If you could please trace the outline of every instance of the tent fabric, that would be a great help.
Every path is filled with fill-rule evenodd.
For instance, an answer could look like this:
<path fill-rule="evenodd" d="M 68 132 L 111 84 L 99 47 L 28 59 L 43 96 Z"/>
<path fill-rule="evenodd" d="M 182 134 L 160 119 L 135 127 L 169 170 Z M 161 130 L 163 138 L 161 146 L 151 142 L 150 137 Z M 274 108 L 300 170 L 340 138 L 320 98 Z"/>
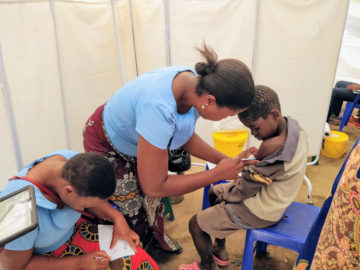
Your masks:
<path fill-rule="evenodd" d="M 343 1 L 334 1 L 329 5 L 329 1 L 294 1 L 263 1 L 260 9 L 259 34 L 256 57 L 255 80 L 256 84 L 265 84 L 276 90 L 279 95 L 283 115 L 290 115 L 297 120 L 307 133 L 309 140 L 310 155 L 317 155 L 323 135 L 325 120 L 331 95 L 331 90 L 341 43 L 341 36 L 343 31 L 344 21 L 337 20 L 346 14 L 347 8 Z"/>
<path fill-rule="evenodd" d="M 353 82 L 360 84 L 360 0 L 350 1 L 349 10 L 346 22 L 340 54 L 339 60 L 336 73 L 336 81 L 343 80 Z"/>
<path fill-rule="evenodd" d="M 6 108 L 0 108 L 1 134 L 0 147 L 7 151 L 1 151 L 0 189 L 16 170 L 17 159 L 26 163 L 37 157 L 60 148 L 70 148 L 82 152 L 82 129 L 85 121 L 98 105 L 103 103 L 126 82 L 147 71 L 170 64 L 192 66 L 202 60 L 195 48 L 201 46 L 204 41 L 218 53 L 219 58 L 237 58 L 246 63 L 253 72 L 256 84 L 268 84 L 279 93 L 284 115 L 290 115 L 297 119 L 307 132 L 310 142 L 310 156 L 319 153 L 323 131 L 341 43 L 348 3 L 342 0 L 332 1 L 310 0 L 303 1 L 279 0 L 266 1 L 228 0 L 32 0 L 25 1 L 0 0 L 0 43 L 9 94 L 14 113 L 13 124 Z M 208 143 L 212 144 L 211 131 L 213 122 L 201 119 L 195 129 Z M 19 138 L 20 158 L 12 146 L 14 141 L 10 131 L 10 126 L 15 126 Z M 257 145 L 253 137 L 249 143 Z M 0 83 L 4 86 L 4 78 Z"/>

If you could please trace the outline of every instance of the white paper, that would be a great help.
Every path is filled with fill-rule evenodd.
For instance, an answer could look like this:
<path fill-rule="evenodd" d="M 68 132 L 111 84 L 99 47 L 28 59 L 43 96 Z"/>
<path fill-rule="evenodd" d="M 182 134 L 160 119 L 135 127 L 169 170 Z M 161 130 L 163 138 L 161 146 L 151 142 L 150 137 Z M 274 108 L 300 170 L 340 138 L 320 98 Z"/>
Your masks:
<path fill-rule="evenodd" d="M 125 241 L 121 239 L 119 239 L 115 246 L 111 249 L 110 250 L 111 240 L 112 242 L 113 225 L 98 225 L 99 242 L 100 250 L 104 250 L 111 257 L 111 261 L 121 257 L 128 256 L 136 254 L 135 253 L 129 244 Z"/>

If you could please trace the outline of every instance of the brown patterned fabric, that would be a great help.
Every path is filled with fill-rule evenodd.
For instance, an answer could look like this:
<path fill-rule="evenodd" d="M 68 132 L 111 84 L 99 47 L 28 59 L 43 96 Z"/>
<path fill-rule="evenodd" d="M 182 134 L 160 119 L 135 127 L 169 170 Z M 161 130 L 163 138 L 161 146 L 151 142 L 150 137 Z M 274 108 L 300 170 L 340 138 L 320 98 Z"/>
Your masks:
<path fill-rule="evenodd" d="M 310 269 L 360 269 L 360 182 L 359 180 L 360 174 L 359 170 L 360 166 L 360 145 L 357 145 L 353 150 L 348 161 L 343 174 L 341 178 L 335 194 L 318 242 L 312 264 Z"/>
<path fill-rule="evenodd" d="M 139 235 L 145 249 L 154 237 L 163 250 L 174 252 L 182 250 L 181 246 L 174 240 L 171 239 L 164 231 L 164 219 L 163 215 L 164 209 L 164 204 L 162 198 L 152 198 L 148 197 L 143 193 L 138 179 L 137 170 L 137 161 L 136 157 L 132 157 L 120 152 L 113 146 L 106 133 L 103 125 L 102 116 L 104 105 L 101 105 L 87 121 L 83 131 L 84 143 L 84 148 L 86 152 L 96 152 L 102 154 L 110 160 L 115 170 L 117 183 L 115 192 L 110 199 L 118 206 L 119 210 L 124 216 L 130 227 Z"/>

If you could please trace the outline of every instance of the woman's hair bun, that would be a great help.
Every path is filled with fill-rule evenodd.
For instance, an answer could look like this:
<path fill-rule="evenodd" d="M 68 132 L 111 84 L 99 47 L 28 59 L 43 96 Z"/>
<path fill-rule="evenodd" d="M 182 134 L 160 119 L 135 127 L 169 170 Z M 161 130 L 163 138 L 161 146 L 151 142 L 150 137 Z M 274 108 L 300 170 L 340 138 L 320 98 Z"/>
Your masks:
<path fill-rule="evenodd" d="M 216 70 L 217 66 L 217 64 L 213 64 L 202 62 L 198 62 L 197 64 L 196 62 L 195 69 L 196 71 L 199 75 L 204 76 L 208 75 L 208 74 L 212 73 Z"/>
<path fill-rule="evenodd" d="M 198 62 L 197 64 L 196 62 L 195 69 L 196 71 L 199 75 L 204 76 L 208 74 L 206 68 L 206 63 L 204 62 Z"/>
<path fill-rule="evenodd" d="M 196 48 L 201 54 L 203 56 L 204 60 L 195 64 L 195 69 L 199 77 L 195 92 L 199 96 L 205 93 L 212 95 L 216 98 L 216 104 L 220 107 L 226 107 L 235 110 L 245 108 L 249 106 L 255 94 L 255 87 L 251 73 L 248 67 L 242 62 L 236 59 L 223 59 L 219 61 L 217 55 L 214 50 L 208 47 L 204 41 L 203 48 Z"/>

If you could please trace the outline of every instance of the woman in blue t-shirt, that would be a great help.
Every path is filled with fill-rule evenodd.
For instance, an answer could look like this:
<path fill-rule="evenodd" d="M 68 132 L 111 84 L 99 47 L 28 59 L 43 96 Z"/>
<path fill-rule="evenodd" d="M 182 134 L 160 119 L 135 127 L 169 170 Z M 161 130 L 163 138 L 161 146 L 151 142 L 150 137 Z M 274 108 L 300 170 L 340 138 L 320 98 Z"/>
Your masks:
<path fill-rule="evenodd" d="M 115 270 L 130 269 L 139 269 L 149 264 L 155 269 L 159 269 L 157 265 L 149 255 L 137 245 L 140 245 L 139 237 L 134 231 L 130 229 L 123 215 L 110 205 L 107 199 L 113 194 L 116 187 L 115 173 L 111 163 L 100 154 L 92 153 L 79 153 L 69 150 L 59 150 L 30 163 L 8 182 L 0 194 L 1 197 L 29 185 L 34 186 L 38 219 L 38 227 L 31 231 L 6 244 L 0 255 L 0 266 L 3 270 L 10 269 L 97 269 L 111 269 Z M 118 258 L 112 261 L 106 251 L 100 250 L 98 230 L 98 226 L 91 217 L 90 220 L 82 218 L 81 213 L 87 216 L 91 214 L 113 223 L 111 247 L 114 247 L 118 239 L 122 239 L 128 242 L 133 250 L 136 251 L 135 255 Z"/>
<path fill-rule="evenodd" d="M 173 252 L 180 251 L 181 247 L 164 233 L 162 215 L 164 208 L 161 198 L 187 193 L 222 179 L 234 179 L 244 166 L 239 157 L 229 158 L 207 144 L 194 132 L 196 120 L 201 116 L 206 119 L 216 121 L 239 113 L 245 110 L 254 97 L 254 85 L 251 73 L 245 64 L 235 59 L 217 60 L 217 54 L 204 44 L 204 48 L 199 50 L 207 61 L 197 63 L 194 69 L 183 66 L 173 66 L 155 70 L 141 75 L 121 88 L 103 105 L 99 107 L 87 121 L 84 128 L 84 151 L 101 153 L 112 161 L 117 174 L 117 188 L 111 199 L 115 203 L 130 225 L 140 236 L 141 240 L 146 247 L 153 235 L 162 249 Z M 182 147 L 192 155 L 218 165 L 212 170 L 186 175 L 168 175 L 168 151 Z M 245 156 L 247 152 L 240 155 Z"/>

